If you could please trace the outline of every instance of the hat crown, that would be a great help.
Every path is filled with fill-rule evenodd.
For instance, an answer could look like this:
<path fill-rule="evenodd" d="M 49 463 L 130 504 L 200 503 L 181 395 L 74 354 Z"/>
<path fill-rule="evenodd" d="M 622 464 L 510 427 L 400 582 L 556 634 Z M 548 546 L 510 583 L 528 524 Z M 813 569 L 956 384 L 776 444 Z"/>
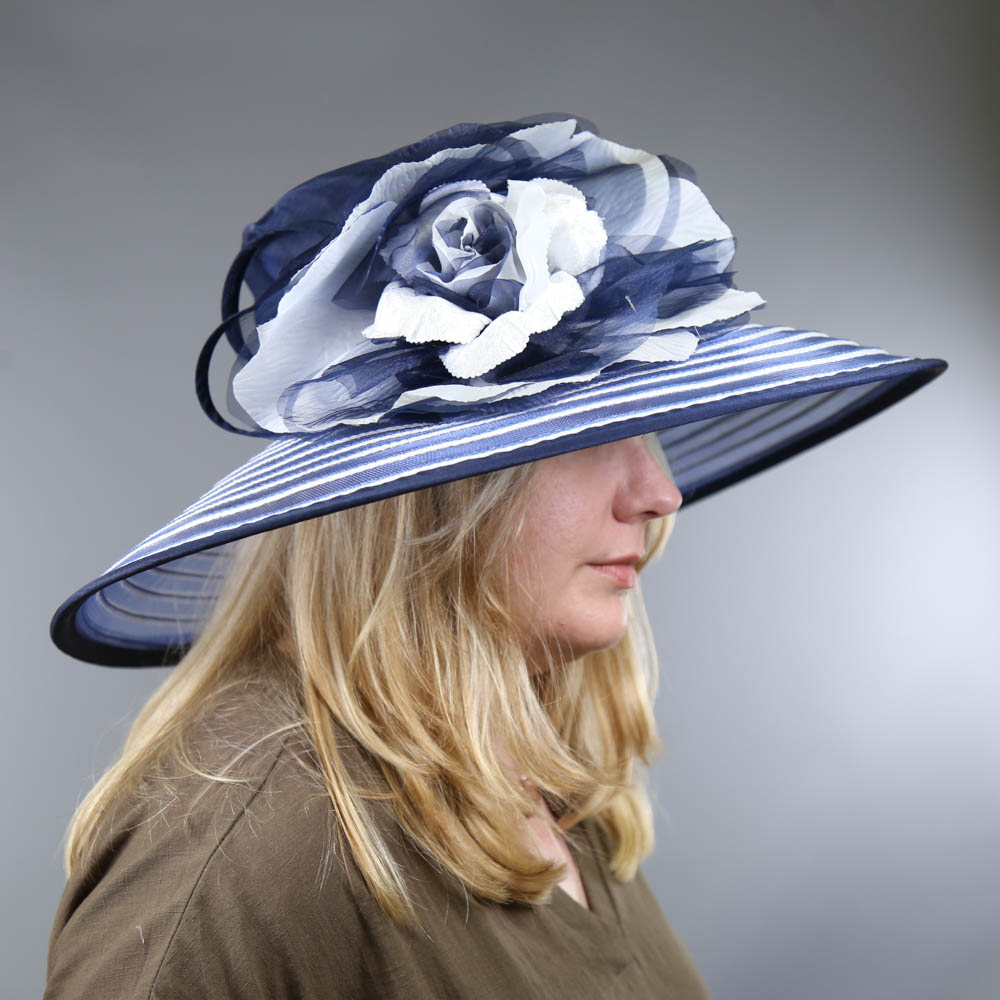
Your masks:
<path fill-rule="evenodd" d="M 603 139 L 573 116 L 539 116 L 531 121 L 455 125 L 405 147 L 328 172 L 295 187 L 244 232 L 243 247 L 227 279 L 222 332 L 237 354 L 229 385 L 230 408 L 265 434 L 318 433 L 336 426 L 369 424 L 460 412 L 484 412 L 499 403 L 594 379 L 613 364 L 686 359 L 700 342 L 738 325 L 764 301 L 757 293 L 736 290 L 729 270 L 736 242 L 683 163 Z M 213 420 L 219 416 L 208 390 L 208 349 L 198 370 L 199 396 Z M 238 310 L 240 283 L 256 294 L 253 308 Z"/>

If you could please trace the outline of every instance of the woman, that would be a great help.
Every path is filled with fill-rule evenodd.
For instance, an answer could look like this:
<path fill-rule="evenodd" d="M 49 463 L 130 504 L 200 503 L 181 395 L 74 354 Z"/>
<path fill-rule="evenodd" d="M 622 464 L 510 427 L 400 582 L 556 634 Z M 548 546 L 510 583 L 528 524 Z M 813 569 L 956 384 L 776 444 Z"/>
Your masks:
<path fill-rule="evenodd" d="M 853 425 L 941 373 L 944 362 L 896 357 L 812 333 L 749 324 L 760 297 L 731 287 L 732 236 L 680 163 L 606 142 L 572 118 L 454 127 L 387 155 L 324 174 L 292 190 L 246 232 L 224 290 L 223 320 L 198 361 L 200 401 L 216 423 L 276 440 L 59 608 L 52 636 L 67 653 L 105 664 L 181 662 L 136 720 L 121 758 L 84 801 L 71 827 L 66 857 L 70 876 L 52 932 L 47 996 L 705 997 L 704 986 L 637 869 L 654 844 L 650 805 L 638 768 L 660 747 L 652 715 L 656 660 L 635 574 L 664 549 L 677 509 Z M 250 431 L 224 419 L 209 396 L 208 363 L 221 341 L 236 352 L 229 404 Z M 239 309 L 242 282 L 256 301 Z"/>

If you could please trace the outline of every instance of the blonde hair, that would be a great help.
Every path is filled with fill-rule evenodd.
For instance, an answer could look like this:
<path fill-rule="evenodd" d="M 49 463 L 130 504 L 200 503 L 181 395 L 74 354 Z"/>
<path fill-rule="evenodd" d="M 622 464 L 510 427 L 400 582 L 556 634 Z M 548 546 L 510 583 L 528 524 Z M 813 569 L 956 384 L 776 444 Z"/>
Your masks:
<path fill-rule="evenodd" d="M 628 627 L 620 642 L 567 663 L 552 655 L 549 670 L 529 673 L 519 629 L 509 610 L 505 555 L 524 524 L 533 465 L 529 463 L 414 491 L 243 539 L 216 607 L 194 644 L 141 710 L 116 761 L 84 798 L 70 823 L 65 853 L 67 872 L 86 862 L 119 803 L 131 799 L 163 759 L 210 780 L 232 780 L 223 773 L 205 773 L 186 753 L 184 738 L 202 711 L 221 693 L 264 680 L 290 709 L 289 721 L 260 740 L 295 729 L 302 733 L 355 862 L 383 911 L 398 924 L 418 924 L 401 869 L 388 851 L 364 800 L 378 798 L 389 802 L 401 826 L 439 865 L 484 900 L 544 902 L 563 875 L 563 865 L 539 859 L 519 846 L 514 826 L 525 813 L 526 793 L 499 765 L 493 741 L 498 738 L 516 754 L 516 763 L 544 793 L 564 831 L 593 816 L 611 845 L 610 870 L 620 881 L 630 881 L 653 846 L 652 809 L 637 759 L 647 766 L 661 749 L 652 708 L 657 684 L 656 653 L 638 584 L 627 596 Z M 380 788 L 364 788 L 347 773 L 335 733 L 335 723 L 378 763 Z M 672 515 L 647 522 L 644 565 L 660 555 L 674 524 Z M 644 438 L 666 472 L 670 469 L 654 434 Z"/>

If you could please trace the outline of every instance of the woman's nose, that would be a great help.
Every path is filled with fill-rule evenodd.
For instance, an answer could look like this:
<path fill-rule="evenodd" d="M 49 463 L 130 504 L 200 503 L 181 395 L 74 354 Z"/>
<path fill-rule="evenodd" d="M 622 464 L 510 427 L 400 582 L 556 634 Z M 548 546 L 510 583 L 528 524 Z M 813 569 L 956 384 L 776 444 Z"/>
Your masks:
<path fill-rule="evenodd" d="M 630 447 L 628 473 L 625 479 L 625 488 L 621 492 L 621 501 L 630 517 L 640 516 L 645 521 L 675 513 L 681 506 L 683 498 L 675 483 L 662 467 L 643 438 L 637 437 L 626 442 Z"/>

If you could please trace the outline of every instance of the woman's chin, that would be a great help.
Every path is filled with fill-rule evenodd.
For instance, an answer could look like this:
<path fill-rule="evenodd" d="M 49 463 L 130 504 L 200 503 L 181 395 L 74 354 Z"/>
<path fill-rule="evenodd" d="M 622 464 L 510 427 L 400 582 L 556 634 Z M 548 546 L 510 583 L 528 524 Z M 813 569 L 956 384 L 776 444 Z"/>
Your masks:
<path fill-rule="evenodd" d="M 623 602 L 617 598 L 613 598 L 616 607 L 603 612 L 599 619 L 595 617 L 588 624 L 588 628 L 580 632 L 574 645 L 584 652 L 595 652 L 612 647 L 622 639 L 626 631 L 627 625 L 626 609 Z"/>

